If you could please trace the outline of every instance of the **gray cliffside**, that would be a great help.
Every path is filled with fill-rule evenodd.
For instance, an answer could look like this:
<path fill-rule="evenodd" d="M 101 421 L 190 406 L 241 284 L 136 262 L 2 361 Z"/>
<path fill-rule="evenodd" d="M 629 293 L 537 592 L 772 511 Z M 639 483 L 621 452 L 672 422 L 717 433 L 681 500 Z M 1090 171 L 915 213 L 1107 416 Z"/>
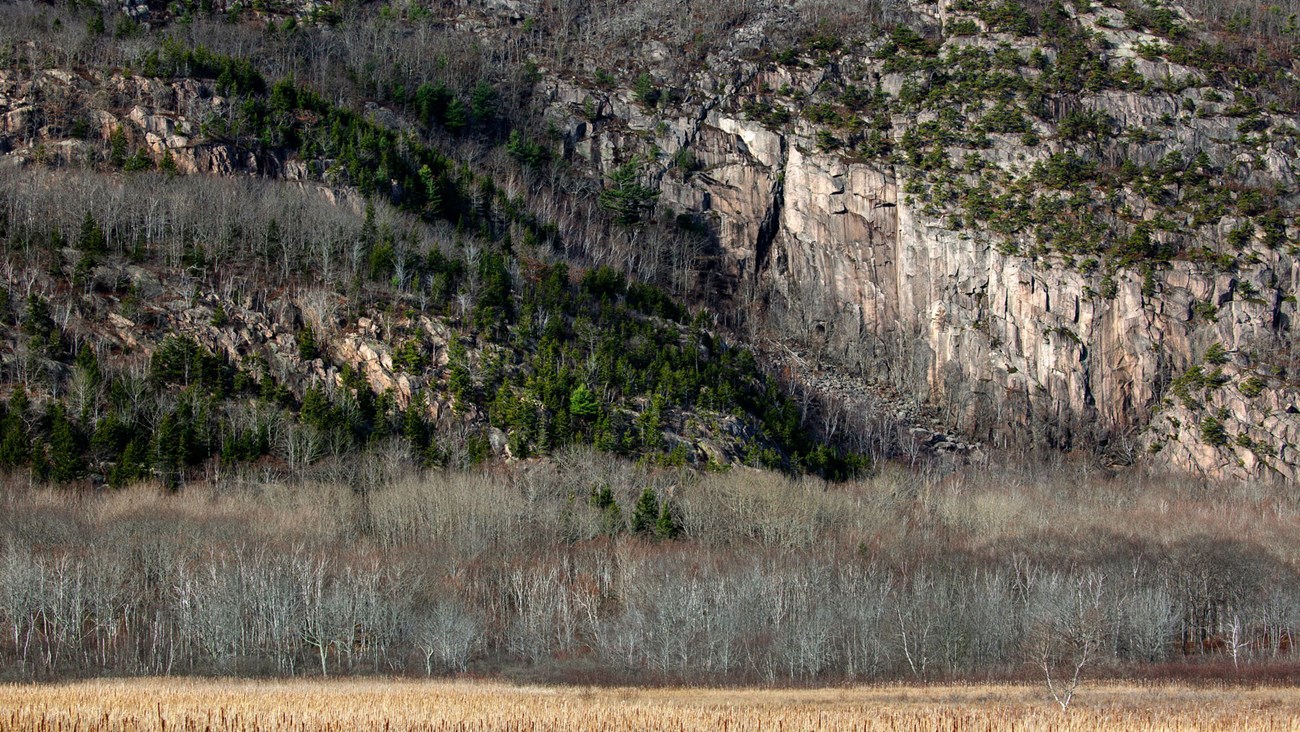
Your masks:
<path fill-rule="evenodd" d="M 1297 393 L 1289 372 L 1297 277 L 1294 221 L 1286 218 L 1285 244 L 1266 243 L 1252 225 L 1247 242 L 1237 241 L 1231 267 L 1213 266 L 1185 252 L 1224 252 L 1230 232 L 1246 220 L 1231 215 L 1181 233 L 1180 254 L 1154 267 L 1081 267 L 1078 257 L 1019 246 L 1016 237 L 950 223 L 955 207 L 909 190 L 909 182 L 924 175 L 909 165 L 825 148 L 822 126 L 799 115 L 813 101 L 854 83 L 876 87 L 895 100 L 906 85 L 924 84 L 926 72 L 892 73 L 871 47 L 813 64 L 732 63 L 691 88 L 682 103 L 649 110 L 631 91 L 596 92 L 571 79 L 546 82 L 551 118 L 563 129 L 568 156 L 602 176 L 633 157 L 646 161 L 664 207 L 705 220 L 725 260 L 724 268 L 738 307 L 761 301 L 768 331 L 868 377 L 886 367 L 911 380 L 964 431 L 995 444 L 1047 443 L 1063 447 L 1106 446 L 1115 456 L 1224 477 L 1296 478 Z M 1171 152 L 1204 156 L 1219 169 L 1240 171 L 1242 185 L 1274 187 L 1288 205 L 1294 198 L 1296 155 L 1293 117 L 1264 113 L 1271 127 L 1291 133 L 1257 141 L 1243 139 L 1241 121 L 1198 71 L 1163 60 L 1147 61 L 1134 49 L 1160 39 L 1122 26 L 1114 10 L 1078 16 L 1080 24 L 1105 39 L 1102 62 L 1141 74 L 1147 86 L 1140 92 L 1105 90 L 1080 95 L 1077 108 L 1104 112 L 1117 130 L 1158 130 L 1158 140 L 1132 145 L 1135 135 L 1098 141 L 1092 154 L 1104 164 L 1154 165 Z M 1027 146 L 1017 134 L 993 134 L 990 148 L 947 150 L 953 160 L 975 152 L 1010 176 L 1024 175 L 1053 154 L 1070 148 L 1051 123 L 1033 122 L 1039 141 Z M 783 89 L 789 122 L 754 119 L 753 100 L 773 100 L 772 89 Z M 1163 211 L 1122 185 L 1115 206 L 1127 206 L 1140 223 Z M 885 125 L 895 141 L 936 114 L 893 114 Z M 950 40 L 948 45 L 1003 42 L 993 38 Z"/>

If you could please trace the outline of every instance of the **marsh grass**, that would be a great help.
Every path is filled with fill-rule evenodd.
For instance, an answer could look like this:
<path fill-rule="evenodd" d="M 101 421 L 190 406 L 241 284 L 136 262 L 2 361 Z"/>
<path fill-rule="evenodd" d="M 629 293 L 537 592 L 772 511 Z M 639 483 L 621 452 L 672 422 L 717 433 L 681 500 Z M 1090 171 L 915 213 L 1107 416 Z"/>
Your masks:
<path fill-rule="evenodd" d="M 1037 685 L 886 686 L 800 689 L 762 689 L 515 686 L 467 681 L 356 680 L 332 682 L 137 679 L 85 681 L 52 685 L 0 685 L 0 729 L 14 732 L 215 730 L 316 731 L 353 729 L 390 730 L 666 730 L 699 729 L 808 731 L 813 730 L 1058 730 L 1064 732 L 1122 730 L 1300 730 L 1300 689 L 1277 687 L 1200 687 L 1171 684 L 1104 683 L 1088 685 L 1068 713 L 1062 713 Z"/>

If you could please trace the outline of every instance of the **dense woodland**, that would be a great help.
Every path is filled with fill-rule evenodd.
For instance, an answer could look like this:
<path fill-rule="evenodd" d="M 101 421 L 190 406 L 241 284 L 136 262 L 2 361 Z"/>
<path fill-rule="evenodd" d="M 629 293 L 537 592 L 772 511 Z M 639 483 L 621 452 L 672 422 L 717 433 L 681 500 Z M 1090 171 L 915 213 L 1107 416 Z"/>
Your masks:
<path fill-rule="evenodd" d="M 34 83 L 49 69 L 75 69 L 86 87 L 49 100 L 2 144 L 28 153 L 27 167 L 0 165 L 0 471 L 0 676 L 43 679 L 78 674 L 218 674 L 287 675 L 497 673 L 584 680 L 804 682 L 1089 673 L 1288 673 L 1300 614 L 1296 497 L 1286 490 L 1097 471 L 1095 459 L 979 458 L 959 472 L 925 458 L 896 417 L 820 403 L 742 345 L 748 316 L 712 272 L 718 254 L 697 222 L 659 210 L 642 160 L 595 182 L 570 171 L 531 96 L 541 68 L 567 65 L 599 87 L 630 83 L 645 108 L 671 103 L 690 77 L 725 52 L 792 67 L 815 62 L 849 42 L 869 44 L 900 68 L 935 71 L 934 83 L 891 100 L 862 88 L 805 106 L 801 116 L 824 126 L 823 147 L 922 170 L 912 191 L 974 225 L 1025 238 L 1026 253 L 1065 253 L 1080 267 L 1151 267 L 1187 253 L 1151 229 L 1072 215 L 1068 197 L 1104 202 L 1121 183 L 1187 218 L 1184 234 L 1231 217 L 1244 237 L 1285 245 L 1287 202 L 1280 190 L 1221 184 L 1241 172 L 1190 159 L 1112 168 L 1067 150 L 1022 179 L 964 182 L 945 148 L 997 134 L 1032 135 L 1029 119 L 1052 118 L 1077 146 L 1130 131 L 1048 102 L 1085 87 L 1128 89 L 1135 79 L 1095 65 L 1097 49 L 1060 4 L 969 4 L 958 10 L 1018 37 L 1046 35 L 1057 61 L 971 49 L 939 56 L 939 38 L 973 32 L 973 19 L 946 29 L 901 4 L 805 0 L 786 10 L 790 21 L 745 48 L 719 48 L 714 41 L 754 20 L 761 4 L 730 0 L 698 6 L 655 27 L 681 54 L 681 80 L 650 79 L 627 53 L 643 42 L 653 2 L 558 2 L 474 41 L 454 19 L 471 4 L 350 3 L 301 17 L 287 7 L 181 3 L 137 17 L 83 2 L 0 6 L 0 64 L 11 84 Z M 1157 29 L 1169 44 L 1149 50 L 1260 90 L 1238 102 L 1249 135 L 1268 109 L 1293 106 L 1294 13 L 1231 2 L 1199 9 L 1211 22 L 1196 35 L 1158 6 L 1123 5 L 1132 23 Z M 183 175 L 171 154 L 155 155 L 134 130 L 87 115 L 88 101 L 121 110 L 187 82 L 200 136 L 246 155 L 245 174 L 222 179 Z M 379 389 L 335 353 L 362 321 L 376 323 L 395 370 L 420 385 L 410 397 Z M 948 113 L 893 140 L 885 117 L 988 102 L 978 126 Z M 776 92 L 755 99 L 746 114 L 776 127 L 791 121 Z M 291 329 L 293 344 L 248 346 L 242 333 Z M 885 361 L 876 377 L 905 388 L 910 373 Z M 691 434 L 725 442 L 717 456 L 686 447 Z M 1037 64 L 1033 84 L 1005 71 Z"/>

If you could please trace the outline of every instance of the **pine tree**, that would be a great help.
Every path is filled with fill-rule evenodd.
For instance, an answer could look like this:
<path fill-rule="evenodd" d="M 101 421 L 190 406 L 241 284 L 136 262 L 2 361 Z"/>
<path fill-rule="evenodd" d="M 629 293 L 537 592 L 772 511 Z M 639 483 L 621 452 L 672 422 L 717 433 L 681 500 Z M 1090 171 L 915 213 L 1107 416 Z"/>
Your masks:
<path fill-rule="evenodd" d="M 137 438 L 130 441 L 109 473 L 107 482 L 114 487 L 124 487 L 147 476 L 149 472 L 148 451 L 144 441 Z"/>
<path fill-rule="evenodd" d="M 659 101 L 661 94 L 657 87 L 655 86 L 653 78 L 647 73 L 643 73 L 634 81 L 634 92 L 638 100 L 648 110 L 654 109 Z"/>
<path fill-rule="evenodd" d="M 54 337 L 55 329 L 55 323 L 50 315 L 48 303 L 44 299 L 33 293 L 28 298 L 27 307 L 23 323 L 23 329 L 25 333 L 43 344 L 50 341 Z"/>
<path fill-rule="evenodd" d="M 424 210 L 425 214 L 431 217 L 441 215 L 443 206 L 442 183 L 441 175 L 435 174 L 428 165 L 423 165 L 418 173 L 424 188 L 425 199 Z"/>
<path fill-rule="evenodd" d="M 77 370 L 83 374 L 92 387 L 98 387 L 102 382 L 102 373 L 96 356 L 93 350 L 87 345 L 83 343 L 78 351 L 75 362 Z"/>
<path fill-rule="evenodd" d="M 67 418 L 62 404 L 55 401 L 51 408 L 49 445 L 50 449 L 50 478 L 57 482 L 68 482 L 78 479 L 84 474 L 85 468 L 84 459 L 73 426 Z"/>
<path fill-rule="evenodd" d="M 11 468 L 24 464 L 29 458 L 29 441 L 25 426 L 24 419 L 28 406 L 25 393 L 20 387 L 11 395 L 4 421 L 0 425 L 0 467 Z"/>
<path fill-rule="evenodd" d="M 657 190 L 640 183 L 641 164 L 637 157 L 611 172 L 609 185 L 598 195 L 598 201 L 601 206 L 612 213 L 619 223 L 627 225 L 637 223 L 653 206 L 659 194 Z"/>
<path fill-rule="evenodd" d="M 580 383 L 571 393 L 570 398 L 569 411 L 571 415 L 581 418 L 589 418 L 599 413 L 599 402 L 585 383 Z"/>
<path fill-rule="evenodd" d="M 452 133 L 458 133 L 465 129 L 469 121 L 469 112 L 462 101 L 457 97 L 453 97 L 450 101 L 446 109 L 445 115 L 442 121 L 445 128 Z"/>
<path fill-rule="evenodd" d="M 308 324 L 304 324 L 296 335 L 296 342 L 300 359 L 306 361 L 310 361 L 314 360 L 320 356 L 320 349 L 313 328 Z"/>
<path fill-rule="evenodd" d="M 673 539 L 680 535 L 681 531 L 681 527 L 672 509 L 669 501 L 664 501 L 661 506 L 659 514 L 655 524 L 654 532 L 657 538 L 668 540 Z"/>
<path fill-rule="evenodd" d="M 329 399 L 320 387 L 314 385 L 305 390 L 299 414 L 300 420 L 303 424 L 315 426 L 323 431 L 328 431 L 331 426 L 333 409 Z"/>
<path fill-rule="evenodd" d="M 109 161 L 112 166 L 119 168 L 124 167 L 127 157 L 127 140 L 123 129 L 120 125 L 115 127 L 110 136 L 110 152 Z"/>
<path fill-rule="evenodd" d="M 496 114 L 497 102 L 497 91 L 487 82 L 481 80 L 474 88 L 471 93 L 471 109 L 476 122 L 481 126 L 487 126 Z"/>
<path fill-rule="evenodd" d="M 155 436 L 153 448 L 153 464 L 157 467 L 161 479 L 166 487 L 173 490 L 179 489 L 185 467 L 201 455 L 193 410 L 189 404 L 182 401 L 174 412 L 167 414 L 160 423 Z"/>
<path fill-rule="evenodd" d="M 116 412 L 111 412 L 96 423 L 90 442 L 91 451 L 98 459 L 109 459 L 117 456 L 132 438 L 133 432 L 132 428 L 123 422 Z"/>
<path fill-rule="evenodd" d="M 413 451 L 417 453 L 425 449 L 428 443 L 429 435 L 428 426 L 422 412 L 423 399 L 421 394 L 417 392 L 412 398 L 410 404 L 403 414 L 402 425 L 402 431 L 403 435 L 411 445 Z"/>
<path fill-rule="evenodd" d="M 44 481 L 49 480 L 51 472 L 51 466 L 47 455 L 45 443 L 38 439 L 31 444 L 30 452 L 31 456 L 32 474 L 35 479 L 39 481 Z"/>
<path fill-rule="evenodd" d="M 649 534 L 654 533 L 660 512 L 658 497 L 653 488 L 646 488 L 642 493 L 634 509 L 632 520 L 632 532 L 639 534 Z"/>
<path fill-rule="evenodd" d="M 77 248 L 86 253 L 93 254 L 102 254 L 107 252 L 107 243 L 105 234 L 103 230 L 89 211 L 87 211 L 82 222 L 77 241 Z"/>
<path fill-rule="evenodd" d="M 607 485 L 598 489 L 593 487 L 590 500 L 591 505 L 601 512 L 602 532 L 610 537 L 623 531 L 624 525 L 621 511 L 614 497 L 611 489 Z"/>
<path fill-rule="evenodd" d="M 449 364 L 448 388 L 455 399 L 454 408 L 459 413 L 465 413 L 472 399 L 473 384 L 468 365 L 468 351 L 458 337 L 453 337 L 450 343 L 448 352 Z"/>

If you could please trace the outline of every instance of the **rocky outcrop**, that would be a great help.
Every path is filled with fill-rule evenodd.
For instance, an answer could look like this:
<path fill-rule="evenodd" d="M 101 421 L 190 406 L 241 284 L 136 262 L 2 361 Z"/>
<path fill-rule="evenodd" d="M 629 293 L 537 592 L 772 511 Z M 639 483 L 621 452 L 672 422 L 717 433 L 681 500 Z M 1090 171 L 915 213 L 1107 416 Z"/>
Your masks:
<path fill-rule="evenodd" d="M 139 76 L 108 75 L 103 78 L 54 69 L 31 73 L 0 69 L 0 146 L 13 148 L 24 159 L 74 167 L 109 159 L 114 134 L 119 134 L 129 153 L 145 155 L 152 165 L 173 165 L 178 173 L 224 175 L 243 173 L 270 173 L 292 178 L 294 170 L 278 160 L 263 159 L 204 133 L 204 122 L 222 117 L 228 103 L 206 83 L 192 79 L 164 80 Z"/>
<path fill-rule="evenodd" d="M 936 84 L 934 66 L 893 64 L 879 41 L 780 61 L 713 56 L 688 78 L 675 77 L 672 55 L 656 45 L 644 53 L 650 78 L 677 84 L 656 109 L 626 88 L 611 90 L 555 70 L 538 85 L 550 121 L 562 134 L 561 155 L 598 177 L 635 157 L 644 162 L 664 208 L 705 224 L 717 253 L 719 294 L 736 309 L 761 310 L 769 336 L 856 376 L 887 381 L 935 404 L 947 424 L 993 445 L 1032 444 L 1104 449 L 1119 459 L 1142 458 L 1171 468 L 1232 477 L 1294 478 L 1300 413 L 1292 343 L 1299 273 L 1293 212 L 1267 237 L 1252 219 L 1227 210 L 1183 233 L 1175 257 L 1104 264 L 1042 245 L 1023 233 L 997 233 L 962 219 L 955 204 L 929 194 L 935 185 L 912 160 L 838 144 L 846 129 L 873 128 L 896 146 L 908 133 L 940 119 L 943 108 L 890 114 L 887 104 L 833 123 L 817 112 L 853 89 L 892 103 Z M 1103 115 L 1112 131 L 1093 139 L 1087 154 L 1111 176 L 1126 165 L 1156 167 L 1173 151 L 1227 173 L 1235 187 L 1273 190 L 1288 213 L 1296 206 L 1296 118 L 1280 109 L 1250 108 L 1204 72 L 1171 61 L 1152 51 L 1162 42 L 1110 8 L 1096 7 L 1074 17 L 1099 43 L 1098 62 L 1130 81 L 1052 101 L 1053 111 L 1015 133 L 988 131 L 981 145 L 957 140 L 942 151 L 952 162 L 977 157 L 1005 182 L 1072 147 L 1048 118 L 1076 111 Z M 201 81 L 0 71 L 0 149 L 57 163 L 104 160 L 111 138 L 122 129 L 131 150 L 184 173 L 255 173 L 299 180 L 321 175 L 301 161 L 254 155 L 205 134 L 205 122 L 219 120 L 227 102 Z M 371 335 L 359 332 L 337 339 L 338 357 L 406 400 L 412 391 Z M 1118 186 L 1110 203 L 1110 236 L 1121 236 L 1145 221 L 1156 244 L 1170 240 L 1166 211 L 1130 186 Z M 1024 55 L 1008 73 L 1032 80 L 1054 56 L 1050 49 L 1037 67 L 1028 57 L 1042 50 L 1032 38 L 992 32 L 981 18 L 977 35 L 950 35 L 944 48 L 988 47 Z M 376 105 L 369 114 L 395 128 L 403 122 Z M 941 1 L 935 23 L 951 23 L 957 9 Z M 514 2 L 492 4 L 486 12 L 520 15 Z"/>
<path fill-rule="evenodd" d="M 628 93 L 583 92 L 571 82 L 550 85 L 550 117 L 567 131 L 566 152 L 601 176 L 632 155 L 662 161 L 660 204 L 707 220 L 734 292 L 764 298 L 768 328 L 779 338 L 867 376 L 890 369 L 896 382 L 912 383 L 964 432 L 995 444 L 1050 444 L 1065 448 L 1100 447 L 1119 460 L 1143 459 L 1172 468 L 1226 477 L 1292 479 L 1297 475 L 1300 391 L 1288 377 L 1293 364 L 1278 349 L 1292 343 L 1300 270 L 1290 250 L 1265 246 L 1256 234 L 1228 269 L 1181 257 L 1156 267 L 1099 270 L 1058 254 L 1025 251 L 976 228 L 951 225 L 947 211 L 907 191 L 915 172 L 907 166 L 828 151 L 819 141 L 820 127 L 805 120 L 766 122 L 743 110 L 759 88 L 785 88 L 812 95 L 834 70 L 795 71 L 758 64 L 737 64 L 732 85 L 653 113 L 628 103 Z M 1150 80 L 1146 92 L 1106 91 L 1083 96 L 1080 108 L 1105 112 L 1119 130 L 1160 130 L 1157 141 L 1111 143 L 1097 154 L 1102 164 L 1154 165 L 1172 151 L 1205 155 L 1212 165 L 1240 172 L 1240 184 L 1294 190 L 1297 152 L 1285 136 L 1259 142 L 1245 167 L 1240 120 L 1223 115 L 1226 105 L 1197 70 L 1145 59 L 1133 49 L 1154 39 L 1106 20 L 1108 10 L 1099 10 L 1081 22 L 1109 38 L 1110 56 Z M 954 160 L 972 151 L 1016 175 L 1063 147 L 1054 142 L 1029 147 L 1013 135 L 994 135 L 989 149 L 949 151 Z M 1171 397 L 1170 387 L 1219 348 L 1233 355 L 1218 377 L 1225 381 L 1194 401 Z M 838 60 L 896 96 L 907 81 L 867 56 Z M 1215 228 L 1199 231 L 1183 250 L 1222 251 L 1229 231 L 1243 222 L 1228 216 Z M 684 145 L 699 167 L 686 174 L 668 164 Z M 924 118 L 891 120 L 894 139 Z M 1150 220 L 1161 212 L 1133 203 L 1133 216 Z M 1273 125 L 1294 125 L 1296 120 L 1273 115 Z M 1249 397 L 1231 385 L 1249 382 Z M 1160 91 L 1170 77 L 1181 83 Z"/>

